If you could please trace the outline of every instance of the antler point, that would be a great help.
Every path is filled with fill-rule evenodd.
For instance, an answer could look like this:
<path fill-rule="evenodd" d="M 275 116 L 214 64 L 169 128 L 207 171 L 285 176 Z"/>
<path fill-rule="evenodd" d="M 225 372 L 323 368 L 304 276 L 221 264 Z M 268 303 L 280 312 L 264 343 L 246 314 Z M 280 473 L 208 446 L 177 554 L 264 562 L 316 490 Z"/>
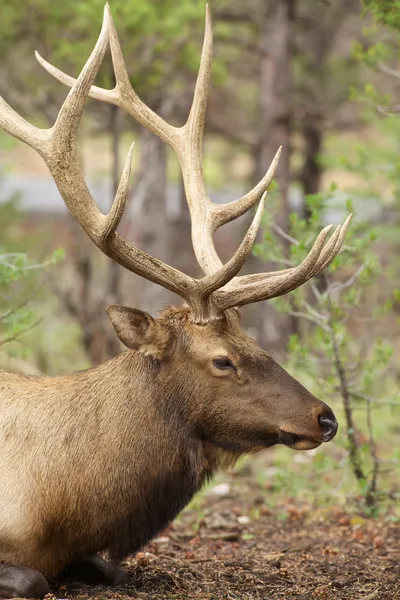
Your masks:
<path fill-rule="evenodd" d="M 110 5 L 107 1 L 104 8 L 104 14 L 103 21 L 106 22 L 112 21 L 112 17 Z"/>
<path fill-rule="evenodd" d="M 212 26 L 212 22 L 211 13 L 210 7 L 208 3 L 206 3 L 206 26 L 210 27 Z"/>

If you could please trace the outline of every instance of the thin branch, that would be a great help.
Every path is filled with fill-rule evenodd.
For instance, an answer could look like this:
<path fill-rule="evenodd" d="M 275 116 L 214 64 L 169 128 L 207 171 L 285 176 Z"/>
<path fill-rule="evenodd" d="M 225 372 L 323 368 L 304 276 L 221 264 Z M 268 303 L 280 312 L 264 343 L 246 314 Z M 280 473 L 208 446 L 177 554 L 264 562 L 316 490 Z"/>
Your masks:
<path fill-rule="evenodd" d="M 329 318 L 328 315 L 325 315 L 316 311 L 306 300 L 302 300 L 302 305 L 307 309 L 310 314 L 323 323 L 327 322 Z"/>
<path fill-rule="evenodd" d="M 397 79 L 400 79 L 400 71 L 394 69 L 380 62 L 378 65 L 379 70 L 386 74 L 387 74 Z"/>
<path fill-rule="evenodd" d="M 289 311 L 288 315 L 296 317 L 303 318 L 312 322 L 324 329 L 326 332 L 330 333 L 330 329 L 327 325 L 311 315 L 300 311 Z"/>
<path fill-rule="evenodd" d="M 323 296 L 319 291 L 313 280 L 310 280 L 310 286 L 313 294 L 318 303 L 319 305 Z"/>
<path fill-rule="evenodd" d="M 379 462 L 377 454 L 377 449 L 376 444 L 373 433 L 372 419 L 371 408 L 371 402 L 367 399 L 367 423 L 369 438 L 369 450 L 373 465 L 368 491 L 366 497 L 366 501 L 369 506 L 375 506 L 375 499 L 377 488 L 377 481 L 379 470 Z"/>
<path fill-rule="evenodd" d="M 22 330 L 5 339 L 0 341 L 0 346 L 2 346 L 13 341 L 19 341 L 20 336 L 31 330 L 41 323 L 43 319 L 39 318 L 38 320 L 33 323 Z"/>
<path fill-rule="evenodd" d="M 351 397 L 345 369 L 341 358 L 339 345 L 334 328 L 332 313 L 333 313 L 333 308 L 331 296 L 328 291 L 327 297 L 328 301 L 328 306 L 330 313 L 329 322 L 331 339 L 335 360 L 334 362 L 340 385 L 340 390 L 342 398 L 346 421 L 346 430 L 349 447 L 349 456 L 353 472 L 357 480 L 361 481 L 365 480 L 365 475 L 361 463 L 361 458 L 359 452 L 359 446 L 355 434 L 355 427 L 353 419 L 353 413 L 351 403 Z M 325 286 L 329 291 L 329 282 L 326 274 L 324 274 Z"/>
<path fill-rule="evenodd" d="M 30 296 L 30 297 L 25 299 L 18 304 L 9 309 L 9 310 L 1 315 L 0 316 L 0 322 L 4 321 L 20 309 L 25 307 L 37 294 L 42 287 L 44 283 L 40 283 Z"/>
<path fill-rule="evenodd" d="M 272 227 L 276 233 L 277 233 L 284 239 L 290 243 L 294 245 L 299 246 L 300 242 L 291 236 L 282 229 L 281 228 L 277 223 L 273 222 Z"/>
<path fill-rule="evenodd" d="M 366 266 L 365 264 L 362 264 L 352 276 L 348 278 L 345 282 L 341 283 L 340 282 L 336 283 L 333 283 L 331 287 L 330 288 L 331 292 L 335 292 L 337 291 L 341 292 L 345 289 L 352 286 L 356 281 L 362 272 L 365 270 Z"/>
<path fill-rule="evenodd" d="M 357 392 L 350 392 L 351 396 L 363 400 L 370 405 L 375 403 L 376 404 L 380 407 L 384 406 L 388 406 L 395 405 L 395 406 L 400 405 L 400 400 L 399 402 L 392 400 L 382 400 Z"/>

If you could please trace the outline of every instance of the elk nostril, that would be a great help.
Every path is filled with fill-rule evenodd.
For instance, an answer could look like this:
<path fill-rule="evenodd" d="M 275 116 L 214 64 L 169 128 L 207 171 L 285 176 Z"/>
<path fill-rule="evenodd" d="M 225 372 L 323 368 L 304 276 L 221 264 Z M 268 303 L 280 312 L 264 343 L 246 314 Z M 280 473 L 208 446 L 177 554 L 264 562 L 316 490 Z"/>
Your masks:
<path fill-rule="evenodd" d="M 332 412 L 331 416 L 323 415 L 319 415 L 318 420 L 320 427 L 321 431 L 324 435 L 325 441 L 329 441 L 336 435 L 338 427 L 338 423 Z"/>

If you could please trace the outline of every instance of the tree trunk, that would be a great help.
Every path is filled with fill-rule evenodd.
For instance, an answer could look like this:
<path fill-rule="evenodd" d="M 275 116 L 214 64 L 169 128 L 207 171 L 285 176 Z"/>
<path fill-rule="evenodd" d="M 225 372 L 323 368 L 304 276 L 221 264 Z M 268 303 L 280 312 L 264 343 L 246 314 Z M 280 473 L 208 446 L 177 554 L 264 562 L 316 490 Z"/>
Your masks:
<path fill-rule="evenodd" d="M 303 134 L 305 147 L 304 154 L 304 161 L 300 176 L 300 181 L 302 185 L 303 193 L 306 197 L 309 194 L 315 194 L 319 193 L 321 186 L 321 182 L 323 170 L 319 161 L 319 157 L 322 149 L 323 138 L 322 125 L 322 120 L 315 117 L 309 118 L 305 121 L 303 128 Z M 303 214 L 305 218 L 309 217 L 306 205 L 303 208 Z"/>
<path fill-rule="evenodd" d="M 293 33 L 294 10 L 295 0 L 283 0 L 274 4 L 272 8 L 266 10 L 262 26 L 260 43 L 262 52 L 260 71 L 260 106 L 259 139 L 255 149 L 255 162 L 254 179 L 256 183 L 262 178 L 271 162 L 279 146 L 283 146 L 282 153 L 276 176 L 279 186 L 281 201 L 280 221 L 279 225 L 286 231 L 290 213 L 289 196 L 291 141 L 291 112 L 292 108 L 290 103 L 292 46 L 291 41 Z"/>
<path fill-rule="evenodd" d="M 277 220 L 279 225 L 284 231 L 288 230 L 290 213 L 289 190 L 291 175 L 290 165 L 291 151 L 292 116 L 291 96 L 292 82 L 291 66 L 293 50 L 292 43 L 295 0 L 284 0 L 271 4 L 266 8 L 261 28 L 260 43 L 261 55 L 259 89 L 260 93 L 258 139 L 254 149 L 254 184 L 262 178 L 270 164 L 279 146 L 283 146 L 282 153 L 276 176 L 279 187 L 280 209 Z M 251 319 L 254 323 L 262 321 L 262 326 L 257 326 L 259 342 L 273 352 L 279 355 L 283 350 L 290 334 L 297 332 L 297 322 L 294 318 L 281 316 L 269 306 L 253 309 Z M 288 254 L 288 242 L 280 237 L 277 242 L 283 245 L 285 254 Z M 265 270 L 265 263 L 261 264 L 257 259 L 256 271 Z M 262 309 L 262 320 L 260 315 Z"/>
<path fill-rule="evenodd" d="M 167 171 L 168 150 L 164 142 L 147 130 L 142 129 L 140 141 L 140 160 L 137 184 L 134 189 L 126 235 L 136 244 L 150 254 L 186 273 L 194 275 L 199 272 L 192 248 L 190 215 L 188 208 L 181 176 L 177 188 L 168 184 Z M 135 278 L 136 289 L 140 289 L 140 293 L 136 293 L 136 306 L 154 314 L 161 308 L 170 304 L 181 305 L 182 299 L 166 289 L 149 282 Z"/>
<path fill-rule="evenodd" d="M 130 205 L 129 218 L 124 230 L 124 236 L 129 238 L 133 244 L 137 245 L 151 255 L 161 259 L 165 262 L 169 262 L 170 256 L 169 224 L 167 220 L 167 149 L 165 144 L 156 136 L 143 127 L 140 134 L 139 155 L 139 168 L 132 194 L 132 201 Z M 135 290 L 136 306 L 146 311 L 154 313 L 163 305 L 171 302 L 171 297 L 175 297 L 171 292 L 143 279 L 132 277 L 128 285 L 130 290 Z"/>

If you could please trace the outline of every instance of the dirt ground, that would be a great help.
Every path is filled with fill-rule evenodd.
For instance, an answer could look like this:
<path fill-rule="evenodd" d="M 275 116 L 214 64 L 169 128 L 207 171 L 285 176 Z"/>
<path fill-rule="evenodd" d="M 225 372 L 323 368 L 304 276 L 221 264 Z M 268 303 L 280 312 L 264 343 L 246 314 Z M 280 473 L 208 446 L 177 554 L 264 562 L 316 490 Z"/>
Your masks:
<path fill-rule="evenodd" d="M 387 517 L 365 518 L 353 510 L 334 507 L 320 509 L 307 504 L 295 504 L 286 500 L 273 508 L 268 507 L 256 487 L 246 484 L 241 490 L 229 489 L 213 488 L 191 509 L 187 509 L 171 527 L 125 564 L 132 577 L 132 584 L 116 589 L 65 586 L 55 590 L 56 598 L 99 599 L 210 600 L 295 600 L 400 600 L 400 523 Z"/>

